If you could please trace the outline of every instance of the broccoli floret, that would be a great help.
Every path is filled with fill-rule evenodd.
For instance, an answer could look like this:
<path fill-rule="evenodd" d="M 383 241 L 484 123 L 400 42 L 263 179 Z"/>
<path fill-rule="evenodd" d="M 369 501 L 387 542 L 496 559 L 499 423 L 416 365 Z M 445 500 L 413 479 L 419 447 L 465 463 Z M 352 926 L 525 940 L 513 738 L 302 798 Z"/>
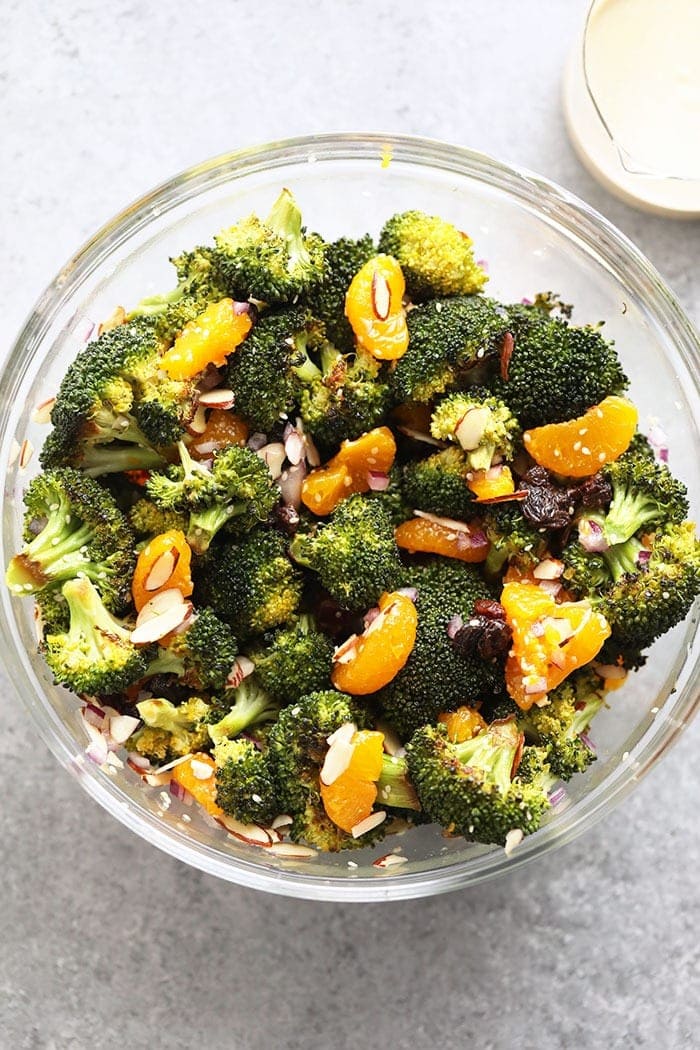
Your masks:
<path fill-rule="evenodd" d="M 480 519 L 490 545 L 484 568 L 487 576 L 492 577 L 501 572 L 507 562 L 514 561 L 523 568 L 530 567 L 540 561 L 545 552 L 547 543 L 546 535 L 531 525 L 524 516 L 517 502 L 508 502 L 483 508 Z"/>
<path fill-rule="evenodd" d="M 49 633 L 62 633 L 68 630 L 70 622 L 70 614 L 68 605 L 60 589 L 56 588 L 40 592 L 35 596 L 36 612 L 40 622 L 42 635 Z"/>
<path fill-rule="evenodd" d="M 308 300 L 312 312 L 324 325 L 328 339 L 342 352 L 349 353 L 355 349 L 355 336 L 344 311 L 346 294 L 353 278 L 363 265 L 378 253 L 371 236 L 367 235 L 357 240 L 342 238 L 326 246 L 326 274 L 321 284 L 314 288 Z"/>
<path fill-rule="evenodd" d="M 460 520 L 470 517 L 474 512 L 474 494 L 467 488 L 466 479 L 469 468 L 466 455 L 461 449 L 451 447 L 435 453 L 420 461 L 410 461 L 403 466 L 403 486 L 406 503 L 413 508 Z"/>
<path fill-rule="evenodd" d="M 612 486 L 613 498 L 606 512 L 587 513 L 587 519 L 596 522 L 602 530 L 605 541 L 611 546 L 624 543 L 641 530 L 669 523 L 679 523 L 686 519 L 688 511 L 687 490 L 685 485 L 673 477 L 665 464 L 649 460 L 643 450 L 638 452 L 638 442 L 636 448 L 623 454 L 618 460 L 606 466 L 601 473 Z"/>
<path fill-rule="evenodd" d="M 176 268 L 178 285 L 168 293 L 148 297 L 141 300 L 130 314 L 128 318 L 143 317 L 152 318 L 156 334 L 166 343 L 171 343 L 187 324 L 199 316 L 210 303 L 219 301 L 227 296 L 226 290 L 220 282 L 212 263 L 212 248 L 197 248 L 170 260 Z"/>
<path fill-rule="evenodd" d="M 210 705 L 202 697 L 192 697 L 177 706 L 162 698 L 148 699 L 135 704 L 144 725 L 129 737 L 126 746 L 129 751 L 134 751 L 157 762 L 173 759 L 208 749 L 211 744 L 208 732 L 207 720 L 210 712 Z"/>
<path fill-rule="evenodd" d="M 184 632 L 174 635 L 167 647 L 160 647 L 156 656 L 148 664 L 144 677 L 150 677 L 161 674 L 174 674 L 185 684 L 197 690 L 209 690 L 216 691 L 224 689 L 238 652 L 238 644 L 229 626 L 221 621 L 209 608 L 203 608 Z"/>
<path fill-rule="evenodd" d="M 407 315 L 409 342 L 407 351 L 397 362 L 391 378 L 391 388 L 396 403 L 430 401 L 439 394 L 455 388 L 474 366 L 498 353 L 509 324 L 503 308 L 492 300 L 481 296 L 431 300 L 409 311 Z"/>
<path fill-rule="evenodd" d="M 598 606 L 612 627 L 613 639 L 631 649 L 642 650 L 685 618 L 700 590 L 700 544 L 696 538 L 694 522 L 669 525 L 655 533 L 652 539 L 648 559 L 636 561 L 631 572 L 621 575 L 600 600 Z"/>
<path fill-rule="evenodd" d="M 413 507 L 409 502 L 404 491 L 402 468 L 395 463 L 389 472 L 389 484 L 384 490 L 371 491 L 365 494 L 365 498 L 378 502 L 386 511 L 389 515 L 392 525 L 397 526 L 413 516 Z"/>
<path fill-rule="evenodd" d="M 58 468 L 39 475 L 32 480 L 25 494 L 24 549 L 10 560 L 6 575 L 6 583 L 15 596 L 33 594 L 57 587 L 80 574 L 95 582 L 108 608 L 118 610 L 128 599 L 135 562 L 134 551 L 135 539 L 126 519 L 109 493 L 94 480 L 71 468 Z"/>
<path fill-rule="evenodd" d="M 292 301 L 321 282 L 325 275 L 325 242 L 316 234 L 307 234 L 302 224 L 302 216 L 296 201 L 288 189 L 283 189 L 266 220 L 262 221 L 253 213 L 228 229 L 222 230 L 215 238 L 216 248 L 210 255 L 218 277 L 232 298 L 240 300 L 251 298 L 271 304 Z"/>
<path fill-rule="evenodd" d="M 320 771 L 328 749 L 327 738 L 346 723 L 353 723 L 359 728 L 364 728 L 367 718 L 365 708 L 343 693 L 332 691 L 320 691 L 303 696 L 294 704 L 283 709 L 269 735 L 269 756 L 276 782 L 282 812 L 287 813 L 295 819 L 289 833 L 294 841 L 301 839 L 321 849 L 332 851 L 354 846 L 364 846 L 377 839 L 369 835 L 356 840 L 339 829 L 325 813 L 320 794 Z"/>
<path fill-rule="evenodd" d="M 46 634 L 44 645 L 44 655 L 57 683 L 65 686 L 80 694 L 104 694 L 120 692 L 142 676 L 147 662 L 146 652 L 130 643 L 130 628 L 106 609 L 97 590 L 87 577 L 69 580 L 61 589 L 69 611 L 69 626 L 67 631 Z"/>
<path fill-rule="evenodd" d="M 268 826 L 282 811 L 277 795 L 277 788 L 267 755 L 247 738 L 225 739 L 213 749 L 216 766 L 216 801 L 224 812 L 245 823 L 259 823 Z"/>
<path fill-rule="evenodd" d="M 425 726 L 417 731 L 407 746 L 409 772 L 423 809 L 449 833 L 463 835 L 467 840 L 504 845 L 509 831 L 519 829 L 526 835 L 537 830 L 549 805 L 547 792 L 554 780 L 545 763 L 527 763 L 527 778 L 511 775 L 522 745 L 522 736 L 514 720 L 494 723 L 464 743 L 449 742 L 444 726 Z"/>
<path fill-rule="evenodd" d="M 334 647 L 329 638 L 318 629 L 312 615 L 303 614 L 296 623 L 282 628 L 264 637 L 263 644 L 250 650 L 248 654 L 255 664 L 256 675 L 262 686 L 274 698 L 285 704 L 293 702 L 308 693 L 329 688 L 331 665 Z"/>
<path fill-rule="evenodd" d="M 236 412 L 243 416 L 254 429 L 266 434 L 279 424 L 280 418 L 291 413 L 300 401 L 303 381 L 313 382 L 318 376 L 319 368 L 308 356 L 308 350 L 320 342 L 320 328 L 307 311 L 299 306 L 270 312 L 262 316 L 235 354 L 231 356 L 228 367 L 228 381 L 235 394 Z"/>
<path fill-rule="evenodd" d="M 300 602 L 302 586 L 300 574 L 288 559 L 284 537 L 275 532 L 261 527 L 254 530 L 239 544 L 229 544 L 209 551 L 203 564 L 202 585 L 206 600 L 218 615 L 231 624 L 239 638 L 263 632 L 286 622 L 293 616 Z"/>
<path fill-rule="evenodd" d="M 255 453 L 246 447 L 231 445 L 215 452 L 211 469 L 203 464 L 192 459 L 186 446 L 181 441 L 178 445 L 181 466 L 171 466 L 166 474 L 153 473 L 146 485 L 148 496 L 163 510 L 190 510 L 187 532 L 188 542 L 197 555 L 204 553 L 217 533 L 235 517 L 242 528 L 250 527 L 266 518 L 279 498 L 279 488 L 273 484 L 269 469 Z"/>
<path fill-rule="evenodd" d="M 151 537 L 170 530 L 177 530 L 187 533 L 189 518 L 187 513 L 170 508 L 166 509 L 160 507 L 150 499 L 141 498 L 130 508 L 128 516 L 131 526 L 138 537 Z"/>
<path fill-rule="evenodd" d="M 431 423 L 431 433 L 435 438 L 458 443 L 465 452 L 469 470 L 487 470 L 496 456 L 501 460 L 510 460 L 513 456 L 515 443 L 520 435 L 519 425 L 508 407 L 497 398 L 490 396 L 487 390 L 474 388 L 467 392 L 452 394 L 440 401 L 433 412 Z"/>
<path fill-rule="evenodd" d="M 389 385 L 379 375 L 381 363 L 360 348 L 353 356 L 345 357 L 329 343 L 325 343 L 320 350 L 320 367 L 315 369 L 315 374 L 308 373 L 301 393 L 299 410 L 306 429 L 325 449 L 332 449 L 345 439 L 354 439 L 376 426 L 383 418 L 389 406 L 390 398 Z"/>
<path fill-rule="evenodd" d="M 236 689 L 228 691 L 217 707 L 228 706 L 225 714 L 215 722 L 209 722 L 208 731 L 212 742 L 216 745 L 229 738 L 236 737 L 250 726 L 273 720 L 279 712 L 279 706 L 252 676 L 245 679 Z M 217 708 L 217 714 L 221 712 Z"/>
<path fill-rule="evenodd" d="M 413 566 L 405 581 L 417 589 L 416 607 L 418 615 L 416 642 L 405 666 L 387 686 L 377 694 L 388 718 L 405 740 L 419 727 L 436 721 L 440 713 L 456 709 L 460 705 L 487 698 L 504 689 L 503 667 L 495 663 L 485 662 L 477 657 L 461 658 L 452 648 L 447 631 L 450 620 L 457 615 L 466 621 L 473 614 L 474 602 L 478 599 L 492 597 L 491 590 L 474 567 L 446 558 L 435 558 L 426 565 Z"/>
<path fill-rule="evenodd" d="M 413 210 L 393 215 L 383 227 L 379 241 L 379 251 L 396 258 L 400 264 L 405 278 L 408 295 L 414 301 L 445 296 L 466 295 L 478 292 L 488 280 L 487 275 L 474 259 L 471 238 L 444 219 Z"/>
<path fill-rule="evenodd" d="M 391 591 L 397 584 L 403 572 L 389 514 L 380 502 L 356 494 L 341 502 L 333 513 L 329 522 L 317 526 L 315 532 L 307 534 L 298 533 L 290 545 L 290 554 L 296 562 L 317 572 L 323 586 L 346 609 L 358 611 L 372 607 L 384 591 Z"/>
<path fill-rule="evenodd" d="M 493 379 L 490 386 L 494 394 L 506 403 L 525 429 L 577 417 L 609 395 L 622 393 L 629 385 L 614 347 L 594 328 L 570 326 L 565 320 L 549 317 L 536 307 L 517 305 L 508 308 L 509 322 L 506 326 L 513 337 L 513 350 L 507 362 L 503 361 L 501 374 Z"/>
<path fill-rule="evenodd" d="M 386 754 L 382 755 L 382 770 L 377 785 L 378 803 L 387 808 L 416 811 L 420 811 L 421 806 L 408 774 L 408 763 L 406 757 L 395 757 Z"/>

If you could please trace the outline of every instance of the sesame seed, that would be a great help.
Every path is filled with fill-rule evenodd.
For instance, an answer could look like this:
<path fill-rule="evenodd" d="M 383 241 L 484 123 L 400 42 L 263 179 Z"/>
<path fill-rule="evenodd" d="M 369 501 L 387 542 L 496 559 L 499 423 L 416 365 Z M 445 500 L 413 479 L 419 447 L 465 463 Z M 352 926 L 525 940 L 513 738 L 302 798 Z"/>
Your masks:
<path fill-rule="evenodd" d="M 316 493 L 315 495 L 314 493 L 314 502 L 316 503 L 320 503 L 322 502 L 322 498 L 320 494 Z"/>
<path fill-rule="evenodd" d="M 531 440 L 531 436 L 529 432 L 526 432 L 524 436 L 524 440 L 525 444 L 529 444 Z"/>
<path fill-rule="evenodd" d="M 348 475 L 344 480 L 344 485 L 346 488 L 351 486 L 352 482 L 352 480 Z M 319 500 L 320 502 L 320 498 L 319 496 Z"/>
<path fill-rule="evenodd" d="M 561 456 L 561 452 L 559 448 L 555 448 L 553 453 L 555 458 L 560 458 Z"/>
<path fill-rule="evenodd" d="M 591 452 L 589 448 L 585 446 L 581 448 L 581 450 L 584 455 L 590 456 Z"/>
<path fill-rule="evenodd" d="M 606 458 L 606 452 L 602 452 L 598 454 L 598 461 L 602 463 L 605 462 Z"/>
<path fill-rule="evenodd" d="M 373 457 L 374 456 L 378 455 L 379 450 L 379 446 L 374 446 L 370 449 L 370 453 Z"/>
<path fill-rule="evenodd" d="M 573 448 L 574 451 L 579 451 L 582 446 L 582 442 L 578 441 L 574 443 Z"/>
<path fill-rule="evenodd" d="M 251 797 L 253 802 L 257 803 L 255 804 L 260 804 L 262 801 L 262 797 L 257 794 L 253 793 Z"/>
<path fill-rule="evenodd" d="M 183 814 L 181 818 L 183 822 L 188 823 L 192 822 L 191 821 L 191 817 L 187 814 Z"/>
<path fill-rule="evenodd" d="M 584 428 L 580 428 L 578 432 L 580 436 L 584 436 L 588 431 L 588 427 L 582 427 Z"/>
<path fill-rule="evenodd" d="M 356 862 L 350 860 L 350 861 L 347 862 L 347 866 L 352 869 L 356 869 L 358 866 Z"/>
<path fill-rule="evenodd" d="M 602 419 L 604 418 L 604 414 L 602 410 L 599 408 L 596 410 L 596 414 L 597 418 Z"/>

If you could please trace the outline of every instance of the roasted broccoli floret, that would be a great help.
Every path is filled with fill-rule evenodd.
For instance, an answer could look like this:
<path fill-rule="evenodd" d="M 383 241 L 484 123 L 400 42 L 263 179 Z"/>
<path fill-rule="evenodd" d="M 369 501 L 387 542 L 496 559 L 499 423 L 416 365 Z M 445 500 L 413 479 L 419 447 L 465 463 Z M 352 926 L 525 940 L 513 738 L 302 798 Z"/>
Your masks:
<path fill-rule="evenodd" d="M 320 691 L 302 697 L 294 704 L 283 709 L 269 735 L 269 756 L 276 782 L 282 811 L 295 818 L 289 833 L 293 840 L 303 839 L 313 846 L 331 851 L 354 846 L 363 846 L 375 840 L 377 836 L 368 835 L 356 840 L 337 827 L 325 813 L 320 793 L 320 772 L 328 747 L 327 738 L 348 722 L 363 729 L 367 718 L 365 708 L 343 693 L 332 691 Z"/>
<path fill-rule="evenodd" d="M 216 714 L 220 713 L 222 707 L 227 707 L 225 713 L 215 721 L 209 721 L 208 730 L 212 742 L 216 745 L 229 738 L 237 736 L 251 726 L 273 720 L 278 714 L 279 706 L 252 676 L 245 679 L 236 689 L 228 691 L 221 701 L 217 701 Z"/>
<path fill-rule="evenodd" d="M 304 382 L 299 403 L 299 410 L 306 429 L 325 449 L 332 449 L 345 439 L 353 439 L 370 430 L 381 421 L 389 406 L 390 394 L 387 382 L 379 375 L 381 363 L 360 348 L 353 356 L 345 357 L 329 343 L 324 343 L 319 354 L 319 365 L 312 374 L 308 368 L 304 370 Z"/>
<path fill-rule="evenodd" d="M 156 762 L 163 762 L 208 749 L 211 745 L 207 723 L 211 707 L 203 698 L 195 696 L 177 705 L 163 698 L 147 699 L 136 704 L 139 715 L 144 724 L 126 742 L 127 749 L 147 757 Z"/>
<path fill-rule="evenodd" d="M 499 573 L 509 561 L 514 561 L 522 567 L 534 566 L 545 553 L 547 541 L 546 534 L 533 527 L 524 516 L 517 501 L 498 504 L 481 509 L 480 520 L 490 544 L 489 550 L 484 566 L 487 576 L 492 577 Z"/>
<path fill-rule="evenodd" d="M 187 324 L 199 316 L 210 303 L 219 301 L 228 295 L 212 264 L 212 248 L 197 248 L 170 260 L 176 268 L 178 285 L 168 293 L 150 296 L 141 300 L 129 315 L 130 319 L 136 317 L 152 318 L 156 334 L 166 343 L 171 343 Z"/>
<path fill-rule="evenodd" d="M 469 470 L 488 470 L 496 456 L 499 461 L 512 459 L 516 442 L 521 432 L 518 423 L 508 407 L 499 399 L 489 395 L 488 391 L 478 388 L 474 388 L 466 392 L 454 393 L 441 400 L 433 412 L 431 423 L 431 433 L 435 438 L 455 442 L 464 450 Z"/>
<path fill-rule="evenodd" d="M 488 279 L 486 273 L 474 259 L 471 239 L 446 220 L 414 210 L 393 215 L 382 228 L 379 241 L 379 251 L 396 258 L 400 264 L 405 278 L 408 295 L 414 301 L 445 296 L 467 295 L 480 291 Z"/>
<path fill-rule="evenodd" d="M 186 533 L 188 529 L 189 516 L 186 512 L 173 509 L 160 507 L 152 500 L 141 498 L 130 509 L 128 515 L 130 524 L 137 536 L 142 537 L 151 537 L 170 530 L 178 530 Z"/>
<path fill-rule="evenodd" d="M 461 449 L 451 447 L 429 456 L 425 459 L 406 463 L 403 468 L 403 487 L 406 503 L 413 508 L 460 520 L 474 516 L 474 496 L 467 486 L 466 479 L 469 468 L 466 455 Z"/>
<path fill-rule="evenodd" d="M 298 204 L 289 190 L 283 189 L 266 220 L 262 221 L 254 214 L 223 230 L 215 238 L 216 247 L 210 255 L 218 277 L 231 297 L 240 300 L 252 298 L 271 304 L 294 301 L 296 297 L 307 292 L 324 279 L 326 243 L 316 234 L 306 233 Z"/>
<path fill-rule="evenodd" d="M 328 339 L 343 353 L 351 353 L 355 347 L 355 337 L 344 310 L 346 294 L 353 278 L 363 265 L 378 253 L 371 236 L 367 235 L 357 240 L 342 238 L 326 246 L 326 273 L 322 283 L 315 287 L 307 301 L 313 313 L 324 325 Z"/>
<path fill-rule="evenodd" d="M 256 430 L 266 434 L 279 424 L 280 418 L 292 413 L 299 403 L 304 381 L 314 382 L 320 373 L 318 367 L 309 357 L 309 350 L 321 343 L 321 329 L 305 308 L 288 307 L 264 314 L 230 360 L 228 367 L 228 380 L 235 394 L 235 408 Z"/>
<path fill-rule="evenodd" d="M 279 497 L 279 489 L 273 482 L 268 468 L 256 454 L 246 447 L 231 445 L 215 452 L 211 468 L 192 459 L 186 446 L 181 441 L 178 445 L 181 466 L 170 466 L 166 474 L 152 473 L 145 489 L 155 504 L 165 510 L 190 510 L 186 539 L 196 554 L 202 554 L 207 550 L 215 535 L 235 517 L 244 529 L 266 519 Z"/>
<path fill-rule="evenodd" d="M 313 533 L 298 533 L 290 545 L 290 554 L 297 563 L 318 573 L 322 585 L 343 607 L 353 611 L 367 609 L 375 604 L 382 592 L 392 590 L 397 584 L 403 572 L 388 511 L 378 501 L 356 494 L 341 502 L 333 513 L 328 523 L 318 525 Z"/>
<path fill-rule="evenodd" d="M 389 472 L 389 483 L 386 488 L 366 493 L 365 497 L 379 503 L 388 513 L 392 524 L 396 526 L 412 517 L 413 507 L 408 500 L 404 491 L 402 468 L 395 463 Z"/>
<path fill-rule="evenodd" d="M 261 633 L 288 621 L 298 609 L 302 591 L 301 577 L 287 557 L 285 539 L 277 533 L 261 527 L 253 530 L 240 544 L 228 544 L 209 551 L 204 562 L 201 585 L 206 598 L 216 613 L 232 625 L 238 637 L 242 638 L 257 633 Z"/>
<path fill-rule="evenodd" d="M 262 686 L 274 698 L 285 704 L 298 700 L 302 695 L 329 687 L 331 666 L 334 647 L 330 639 L 317 628 L 314 617 L 304 613 L 294 624 L 285 626 L 263 638 L 259 646 L 249 650 L 248 654 L 255 664 L 255 673 Z"/>
<path fill-rule="evenodd" d="M 524 429 L 578 417 L 609 395 L 622 393 L 629 384 L 613 345 L 592 327 L 574 327 L 561 319 L 549 317 L 536 307 L 517 305 L 508 308 L 508 322 L 505 326 L 513 337 L 512 352 L 509 357 L 502 355 L 500 373 L 489 383 L 493 393 L 507 404 Z"/>
<path fill-rule="evenodd" d="M 173 636 L 167 647 L 160 646 L 156 655 L 148 664 L 143 677 L 150 677 L 162 674 L 174 674 L 185 684 L 197 690 L 219 691 L 225 688 L 238 652 L 238 645 L 230 627 L 224 623 L 208 608 L 203 608 L 195 617 L 186 630 Z"/>
<path fill-rule="evenodd" d="M 46 634 L 43 649 L 46 661 L 54 676 L 55 681 L 81 694 L 103 694 L 120 692 L 142 676 L 147 662 L 147 653 L 130 642 L 131 629 L 106 609 L 97 590 L 87 577 L 69 580 L 61 589 L 69 611 L 69 626 L 66 631 Z"/>
<path fill-rule="evenodd" d="M 57 587 L 80 574 L 96 583 L 108 609 L 117 610 L 127 601 L 135 563 L 134 552 L 135 539 L 126 519 L 109 493 L 94 480 L 71 468 L 58 468 L 39 475 L 32 480 L 25 494 L 24 549 L 10 560 L 6 575 L 6 583 L 15 596 L 33 594 Z"/>
<path fill-rule="evenodd" d="M 247 738 L 224 739 L 213 749 L 216 766 L 216 801 L 223 811 L 244 823 L 258 823 L 268 826 L 282 811 L 277 795 L 277 788 L 268 757 L 253 741 Z"/>
<path fill-rule="evenodd" d="M 505 722 L 495 722 L 472 738 L 462 743 L 449 742 L 444 726 L 425 726 L 417 731 L 407 746 L 409 772 L 423 809 L 449 833 L 461 835 L 469 840 L 504 845 L 509 831 L 518 829 L 527 835 L 537 830 L 549 805 L 547 792 L 555 780 L 545 763 L 528 763 L 528 779 L 511 775 L 522 745 L 522 735 L 513 719 Z"/>
<path fill-rule="evenodd" d="M 504 309 L 492 300 L 481 296 L 469 296 L 428 301 L 407 313 L 409 343 L 407 351 L 397 362 L 391 377 L 391 388 L 396 403 L 430 401 L 439 394 L 454 389 L 473 367 L 497 354 L 500 350 L 509 323 Z"/>
<path fill-rule="evenodd" d="M 377 694 L 389 720 L 405 740 L 419 727 L 436 721 L 440 713 L 454 710 L 461 704 L 487 699 L 504 688 L 503 669 L 499 664 L 485 661 L 477 657 L 462 658 L 453 651 L 447 631 L 448 625 L 455 615 L 466 621 L 472 615 L 475 600 L 492 597 L 489 587 L 475 568 L 448 558 L 436 558 L 424 566 L 412 566 L 405 580 L 417 589 L 416 606 L 418 617 L 416 642 L 405 666 L 388 685 Z"/>

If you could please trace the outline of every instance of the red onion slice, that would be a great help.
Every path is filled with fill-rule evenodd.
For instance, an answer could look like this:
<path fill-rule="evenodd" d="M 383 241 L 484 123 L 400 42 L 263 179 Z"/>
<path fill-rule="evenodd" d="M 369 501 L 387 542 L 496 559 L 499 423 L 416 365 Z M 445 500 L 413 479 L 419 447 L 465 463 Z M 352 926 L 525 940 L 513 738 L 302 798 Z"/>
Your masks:
<path fill-rule="evenodd" d="M 170 795 L 180 801 L 184 801 L 186 790 L 179 782 L 171 778 L 169 782 L 169 789 Z"/>
<path fill-rule="evenodd" d="M 396 593 L 400 594 L 408 598 L 415 603 L 417 599 L 418 595 L 417 588 L 413 587 L 404 587 L 397 589 Z"/>
<path fill-rule="evenodd" d="M 453 639 L 459 631 L 465 625 L 462 618 L 459 614 L 455 614 L 448 622 L 447 627 L 448 638 Z"/>
<path fill-rule="evenodd" d="M 595 521 L 591 519 L 582 519 L 579 523 L 578 531 L 579 541 L 584 549 L 590 553 L 601 553 L 607 550 L 609 546 L 604 534 L 602 527 Z"/>
<path fill-rule="evenodd" d="M 377 471 L 368 471 L 368 483 L 370 491 L 381 492 L 386 490 L 390 483 L 390 478 L 388 474 Z"/>

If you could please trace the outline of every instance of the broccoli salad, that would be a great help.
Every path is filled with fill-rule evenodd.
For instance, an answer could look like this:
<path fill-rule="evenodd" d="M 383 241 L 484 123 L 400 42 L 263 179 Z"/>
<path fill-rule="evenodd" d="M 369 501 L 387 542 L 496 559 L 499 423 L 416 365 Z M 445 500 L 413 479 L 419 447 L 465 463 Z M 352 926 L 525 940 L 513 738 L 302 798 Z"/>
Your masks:
<path fill-rule="evenodd" d="M 39 615 L 40 650 L 56 682 L 77 694 L 89 739 L 87 755 L 99 765 L 126 762 L 149 786 L 159 786 L 246 842 L 296 857 L 369 845 L 410 824 L 435 823 L 448 835 L 509 848 L 537 829 L 568 781 L 595 760 L 588 727 L 653 642 L 685 617 L 700 587 L 700 551 L 684 488 L 640 429 L 619 357 L 598 326 L 572 324 L 571 310 L 552 293 L 505 305 L 485 294 L 487 276 L 467 235 L 442 219 L 413 210 L 392 216 L 378 234 L 329 242 L 306 230 L 294 195 L 283 189 L 266 219 L 251 215 L 173 260 L 176 288 L 114 312 L 69 367 L 52 404 L 40 472 L 25 489 L 24 548 L 10 560 L 5 580 L 13 595 L 34 598 Z"/>

